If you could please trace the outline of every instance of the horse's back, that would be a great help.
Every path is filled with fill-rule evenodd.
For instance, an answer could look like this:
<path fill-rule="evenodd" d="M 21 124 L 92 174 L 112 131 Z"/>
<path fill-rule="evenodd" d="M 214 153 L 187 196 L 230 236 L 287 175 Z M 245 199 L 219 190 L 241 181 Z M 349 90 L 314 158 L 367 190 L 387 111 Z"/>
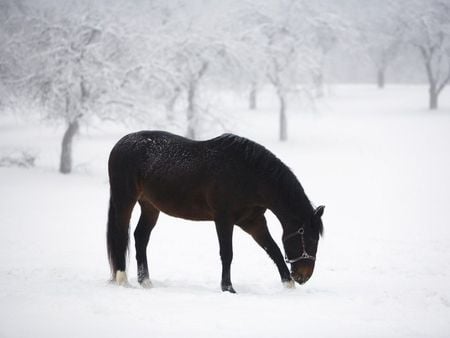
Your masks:
<path fill-rule="evenodd" d="M 162 131 L 151 131 L 145 130 L 126 135 L 116 143 L 110 154 L 109 167 L 114 166 L 115 162 L 122 162 L 120 161 L 132 162 L 143 171 L 156 170 L 161 169 L 165 171 L 178 169 L 191 173 L 196 169 L 202 168 L 208 166 L 210 170 L 214 171 L 218 170 L 224 172 L 235 169 L 242 161 L 236 153 L 236 145 L 241 148 L 245 147 L 246 143 L 251 141 L 232 134 L 225 134 L 209 140 L 203 141 L 194 141 L 181 136 Z"/>
<path fill-rule="evenodd" d="M 149 131 L 145 130 L 129 134 L 120 139 L 113 148 L 110 155 L 109 164 L 110 169 L 119 162 L 125 161 L 133 164 L 141 170 L 146 166 L 150 165 L 155 161 L 161 160 L 168 161 L 181 155 L 189 153 L 193 151 L 193 146 L 194 142 L 183 137 L 162 131 Z"/>

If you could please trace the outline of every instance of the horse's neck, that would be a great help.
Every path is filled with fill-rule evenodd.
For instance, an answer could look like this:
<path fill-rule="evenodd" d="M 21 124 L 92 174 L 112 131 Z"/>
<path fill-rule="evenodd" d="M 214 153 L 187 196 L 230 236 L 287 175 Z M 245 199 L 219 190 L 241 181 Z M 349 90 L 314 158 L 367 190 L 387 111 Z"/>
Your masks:
<path fill-rule="evenodd" d="M 268 208 L 273 212 L 280 222 L 284 231 L 296 231 L 308 218 L 312 216 L 313 208 L 307 197 L 301 188 L 297 191 L 284 195 L 280 194 L 277 199 L 273 200 L 271 205 Z"/>
<path fill-rule="evenodd" d="M 281 164 L 277 163 L 281 167 L 277 174 L 263 170 L 259 179 L 262 195 L 265 200 L 265 206 L 273 212 L 280 221 L 285 231 L 289 231 L 292 226 L 297 228 L 303 223 L 312 215 L 313 209 L 309 200 L 305 193 L 303 188 L 298 180 L 295 176 L 288 168 Z"/>

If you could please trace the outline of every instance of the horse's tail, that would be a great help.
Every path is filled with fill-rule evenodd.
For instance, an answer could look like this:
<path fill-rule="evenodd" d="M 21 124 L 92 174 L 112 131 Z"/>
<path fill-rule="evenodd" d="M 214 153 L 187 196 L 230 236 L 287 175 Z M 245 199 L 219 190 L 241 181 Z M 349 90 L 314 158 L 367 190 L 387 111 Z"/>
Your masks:
<path fill-rule="evenodd" d="M 115 277 L 116 265 L 113 258 L 114 238 L 113 230 L 114 226 L 115 216 L 115 211 L 112 199 L 112 196 L 110 196 L 108 213 L 107 226 L 107 250 L 110 267 L 111 271 L 112 279 L 116 278 Z"/>
<path fill-rule="evenodd" d="M 115 204 L 113 194 L 111 193 L 109 204 L 107 227 L 107 249 L 111 272 L 112 280 L 116 280 L 116 275 L 118 271 L 125 272 L 126 262 L 126 258 L 128 247 L 129 236 L 128 231 L 129 226 L 128 222 L 124 223 L 120 222 L 121 216 Z"/>

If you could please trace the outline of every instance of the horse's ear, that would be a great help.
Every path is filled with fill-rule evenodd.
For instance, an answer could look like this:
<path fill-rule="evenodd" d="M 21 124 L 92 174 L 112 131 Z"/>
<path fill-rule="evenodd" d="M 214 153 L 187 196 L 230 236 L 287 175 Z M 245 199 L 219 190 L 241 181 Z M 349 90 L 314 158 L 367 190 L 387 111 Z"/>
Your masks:
<path fill-rule="evenodd" d="M 323 216 L 325 206 L 320 206 L 316 208 L 314 212 L 314 217 L 320 217 L 318 218 L 322 217 L 322 214 Z"/>

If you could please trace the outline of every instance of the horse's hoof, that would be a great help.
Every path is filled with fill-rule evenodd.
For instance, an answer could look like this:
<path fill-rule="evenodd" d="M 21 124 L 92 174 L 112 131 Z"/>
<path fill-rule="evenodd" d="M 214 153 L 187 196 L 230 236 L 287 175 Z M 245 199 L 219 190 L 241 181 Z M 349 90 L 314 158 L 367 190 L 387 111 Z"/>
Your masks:
<path fill-rule="evenodd" d="M 225 292 L 229 292 L 233 294 L 236 294 L 236 292 L 232 286 L 233 285 L 222 285 L 222 291 Z"/>
<path fill-rule="evenodd" d="M 140 282 L 140 284 L 143 288 L 148 289 L 152 288 L 153 286 L 153 285 L 150 279 L 148 278 L 146 278 Z"/>
<path fill-rule="evenodd" d="M 292 280 L 284 281 L 283 282 L 283 286 L 288 289 L 295 289 L 295 284 L 294 280 L 290 279 Z"/>
<path fill-rule="evenodd" d="M 125 271 L 120 271 L 120 270 L 116 272 L 116 276 L 115 280 L 117 285 L 122 286 L 127 286 L 129 285 L 126 273 Z"/>

